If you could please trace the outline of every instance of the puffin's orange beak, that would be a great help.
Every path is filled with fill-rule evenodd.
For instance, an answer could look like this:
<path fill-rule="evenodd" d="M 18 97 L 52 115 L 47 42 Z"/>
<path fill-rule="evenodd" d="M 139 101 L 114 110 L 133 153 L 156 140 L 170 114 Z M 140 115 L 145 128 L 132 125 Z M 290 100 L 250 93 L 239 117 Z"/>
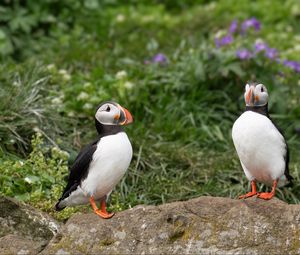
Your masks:
<path fill-rule="evenodd" d="M 133 118 L 131 114 L 126 108 L 119 106 L 120 109 L 123 113 L 125 118 L 123 122 L 120 123 L 120 125 L 125 125 L 129 124 L 133 122 Z"/>
<path fill-rule="evenodd" d="M 251 86 L 245 97 L 246 104 L 250 106 L 253 106 L 254 104 L 254 88 L 255 87 Z"/>
<path fill-rule="evenodd" d="M 122 108 L 125 113 L 125 121 L 124 125 L 125 125 L 129 124 L 133 122 L 133 118 L 131 114 L 127 109 L 122 107 Z"/>

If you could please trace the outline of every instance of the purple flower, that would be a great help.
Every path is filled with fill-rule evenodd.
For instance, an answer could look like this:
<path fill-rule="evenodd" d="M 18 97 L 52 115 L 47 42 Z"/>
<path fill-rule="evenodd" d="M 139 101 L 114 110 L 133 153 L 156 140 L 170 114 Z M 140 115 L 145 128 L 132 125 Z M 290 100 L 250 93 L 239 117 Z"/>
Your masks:
<path fill-rule="evenodd" d="M 280 59 L 278 58 L 279 54 L 277 50 L 274 48 L 269 48 L 269 45 L 268 47 L 267 43 L 260 42 L 256 42 L 255 45 L 255 53 L 257 53 L 263 51 L 265 52 L 265 56 L 270 59 L 273 60 L 274 60 L 278 63 L 280 63 Z"/>
<path fill-rule="evenodd" d="M 256 53 L 262 51 L 264 51 L 268 49 L 268 47 L 267 43 L 260 42 L 256 42 L 255 45 L 255 51 Z"/>
<path fill-rule="evenodd" d="M 215 38 L 215 43 L 217 48 L 221 48 L 219 47 L 230 44 L 233 42 L 233 38 L 231 34 L 227 34 L 229 35 L 226 35 L 220 38 Z"/>
<path fill-rule="evenodd" d="M 295 62 L 294 67 L 294 71 L 298 73 L 300 73 L 300 63 L 299 62 Z"/>
<path fill-rule="evenodd" d="M 223 45 L 227 45 L 232 43 L 233 42 L 233 38 L 232 35 L 227 35 L 223 37 L 222 37 L 220 42 L 222 46 Z"/>
<path fill-rule="evenodd" d="M 153 55 L 152 62 L 154 63 L 165 64 L 167 61 L 167 59 L 165 55 L 161 53 L 156 54 L 154 57 Z"/>
<path fill-rule="evenodd" d="M 300 63 L 296 61 L 294 61 L 284 60 L 283 62 L 283 66 L 284 65 L 294 70 L 295 72 L 300 73 Z"/>
<path fill-rule="evenodd" d="M 251 17 L 253 18 L 248 19 L 243 22 L 241 28 L 242 26 L 242 32 L 245 33 L 248 29 L 249 28 L 253 27 L 256 31 L 260 30 L 261 26 L 261 24 L 255 17 Z"/>
<path fill-rule="evenodd" d="M 274 48 L 266 48 L 265 55 L 266 57 L 272 60 L 276 59 L 278 56 L 278 51 Z"/>
<path fill-rule="evenodd" d="M 297 63 L 297 65 L 294 69 L 295 72 L 300 73 L 300 63 Z"/>
<path fill-rule="evenodd" d="M 286 67 L 294 68 L 294 67 L 296 63 L 295 61 L 284 60 L 283 63 L 283 65 L 288 66 Z"/>
<path fill-rule="evenodd" d="M 237 20 L 233 20 L 229 28 L 229 34 L 231 34 L 235 33 L 238 27 L 238 23 Z"/>
<path fill-rule="evenodd" d="M 240 49 L 236 51 L 236 55 L 239 59 L 243 60 L 250 59 L 252 56 L 252 54 L 249 50 L 245 49 Z"/>

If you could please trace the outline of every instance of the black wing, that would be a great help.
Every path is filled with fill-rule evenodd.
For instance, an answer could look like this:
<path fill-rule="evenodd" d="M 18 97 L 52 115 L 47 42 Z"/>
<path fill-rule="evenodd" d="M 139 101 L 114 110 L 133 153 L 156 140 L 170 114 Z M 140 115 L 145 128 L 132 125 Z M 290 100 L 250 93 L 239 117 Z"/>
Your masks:
<path fill-rule="evenodd" d="M 288 144 L 285 141 L 286 145 L 286 154 L 284 158 L 285 158 L 285 171 L 284 173 L 286 177 L 289 182 L 289 186 L 292 186 L 293 182 L 292 184 L 292 180 L 295 179 L 290 175 L 289 170 L 289 161 L 290 157 Z"/>
<path fill-rule="evenodd" d="M 67 186 L 65 188 L 61 197 L 56 205 L 56 210 L 60 210 L 64 209 L 60 207 L 59 204 L 60 201 L 68 197 L 72 192 L 73 191 L 77 189 L 78 185 L 80 185 L 81 181 L 87 176 L 90 163 L 92 160 L 93 155 L 97 148 L 97 144 L 98 140 L 96 140 L 82 149 L 76 158 L 70 170 Z"/>

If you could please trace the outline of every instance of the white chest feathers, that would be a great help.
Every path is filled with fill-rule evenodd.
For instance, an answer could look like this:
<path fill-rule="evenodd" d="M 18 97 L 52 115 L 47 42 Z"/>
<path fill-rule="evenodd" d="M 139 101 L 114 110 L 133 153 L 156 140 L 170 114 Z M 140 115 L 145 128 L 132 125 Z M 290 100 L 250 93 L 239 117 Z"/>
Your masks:
<path fill-rule="evenodd" d="M 93 195 L 95 199 L 99 199 L 104 196 L 110 193 L 124 175 L 131 161 L 132 157 L 132 147 L 130 142 L 125 132 L 120 132 L 119 134 L 113 135 L 103 137 L 97 144 L 97 148 L 93 155 L 92 163 L 90 163 L 88 175 L 86 179 L 82 182 L 81 187 L 84 193 L 89 195 Z"/>
<path fill-rule="evenodd" d="M 284 176 L 285 166 L 286 145 L 283 137 L 271 121 L 270 119 L 263 115 L 250 111 L 246 111 L 235 122 L 232 129 L 232 136 L 235 147 L 243 168 L 248 179 L 253 180 L 255 179 L 266 184 L 272 184 L 272 181 L 281 177 Z"/>

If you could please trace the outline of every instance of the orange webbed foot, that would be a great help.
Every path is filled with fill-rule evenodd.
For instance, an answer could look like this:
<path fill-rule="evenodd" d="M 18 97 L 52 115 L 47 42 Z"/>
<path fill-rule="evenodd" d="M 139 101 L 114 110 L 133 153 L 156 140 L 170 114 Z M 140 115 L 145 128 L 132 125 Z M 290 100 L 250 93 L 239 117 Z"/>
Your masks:
<path fill-rule="evenodd" d="M 90 202 L 93 209 L 96 215 L 97 214 L 99 216 L 104 219 L 108 219 L 113 217 L 115 213 L 108 213 L 106 209 L 106 195 L 101 201 L 101 209 L 98 209 L 97 205 L 96 204 L 93 196 L 90 197 Z"/>
<path fill-rule="evenodd" d="M 109 219 L 113 217 L 115 213 L 112 213 L 104 212 L 100 210 L 95 210 L 94 212 L 99 216 L 104 219 Z"/>
<path fill-rule="evenodd" d="M 257 192 L 250 192 L 244 195 L 239 196 L 239 199 L 244 199 L 254 196 L 258 194 Z"/>
<path fill-rule="evenodd" d="M 251 190 L 252 188 L 251 192 L 248 193 L 244 195 L 239 196 L 239 199 L 243 199 L 251 197 L 257 195 L 256 184 L 254 180 L 252 181 L 251 182 Z"/>
<path fill-rule="evenodd" d="M 277 180 L 274 180 L 273 182 L 272 191 L 270 192 L 263 192 L 258 194 L 257 197 L 265 200 L 270 200 L 275 194 L 276 189 L 277 185 Z"/>
<path fill-rule="evenodd" d="M 270 200 L 275 194 L 271 192 L 264 192 L 262 193 L 258 193 L 257 197 L 265 200 Z"/>

